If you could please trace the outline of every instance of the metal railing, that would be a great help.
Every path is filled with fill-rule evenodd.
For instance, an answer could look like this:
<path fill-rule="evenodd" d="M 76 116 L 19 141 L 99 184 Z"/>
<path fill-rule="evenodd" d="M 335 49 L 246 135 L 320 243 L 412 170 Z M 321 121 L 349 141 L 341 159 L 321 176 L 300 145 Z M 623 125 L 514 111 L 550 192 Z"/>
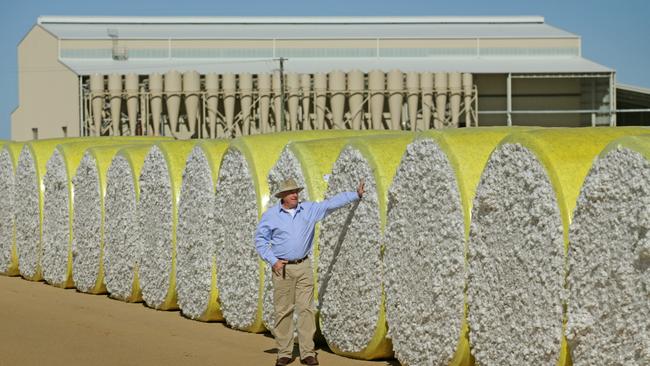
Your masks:
<path fill-rule="evenodd" d="M 650 112 L 650 108 L 637 108 L 635 109 L 615 109 L 611 110 L 607 109 L 590 109 L 568 110 L 513 110 L 509 111 L 505 110 L 487 110 L 478 111 L 477 114 L 482 115 L 506 115 L 510 114 L 513 115 L 520 114 L 524 115 L 545 114 L 557 115 L 578 114 L 586 114 L 591 116 L 591 125 L 596 126 L 601 125 L 616 126 L 616 118 L 610 118 L 610 122 L 606 124 L 597 124 L 597 116 L 604 116 L 608 117 L 615 116 L 619 113 L 635 113 Z"/>

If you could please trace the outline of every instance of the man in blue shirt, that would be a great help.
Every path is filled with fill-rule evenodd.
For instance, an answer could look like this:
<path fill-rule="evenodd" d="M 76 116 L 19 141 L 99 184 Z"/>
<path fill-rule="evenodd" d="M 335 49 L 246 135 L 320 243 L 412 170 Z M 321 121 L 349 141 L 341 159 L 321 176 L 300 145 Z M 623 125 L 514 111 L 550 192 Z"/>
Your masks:
<path fill-rule="evenodd" d="M 294 330 L 293 318 L 294 306 L 296 311 L 301 363 L 308 365 L 318 365 L 313 340 L 316 328 L 313 302 L 314 284 L 311 261 L 308 257 L 312 247 L 315 224 L 337 209 L 362 198 L 365 191 L 363 179 L 359 184 L 356 192 L 343 192 L 321 202 L 299 202 L 299 193 L 303 188 L 298 186 L 292 178 L 281 183 L 279 191 L 274 195 L 280 199 L 280 203 L 269 208 L 263 215 L 257 227 L 255 238 L 256 248 L 259 254 L 272 268 L 272 281 L 274 289 L 274 309 L 275 321 L 273 333 L 277 342 L 278 352 L 276 366 L 283 366 L 292 363 L 293 340 Z"/>

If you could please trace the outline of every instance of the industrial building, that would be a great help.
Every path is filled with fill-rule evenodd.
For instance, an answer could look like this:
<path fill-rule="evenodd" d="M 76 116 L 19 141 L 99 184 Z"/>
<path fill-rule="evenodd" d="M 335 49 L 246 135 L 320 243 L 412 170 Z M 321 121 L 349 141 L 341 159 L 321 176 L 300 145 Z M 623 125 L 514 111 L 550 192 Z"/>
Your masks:
<path fill-rule="evenodd" d="M 299 129 L 386 129 L 419 130 L 435 128 L 506 125 L 580 126 L 597 125 L 616 125 L 616 71 L 582 57 L 580 36 L 546 24 L 542 16 L 477 17 L 72 17 L 42 16 L 18 45 L 19 105 L 12 115 L 11 139 L 20 140 L 68 136 L 111 135 L 171 135 L 181 138 L 232 137 L 240 135 Z"/>

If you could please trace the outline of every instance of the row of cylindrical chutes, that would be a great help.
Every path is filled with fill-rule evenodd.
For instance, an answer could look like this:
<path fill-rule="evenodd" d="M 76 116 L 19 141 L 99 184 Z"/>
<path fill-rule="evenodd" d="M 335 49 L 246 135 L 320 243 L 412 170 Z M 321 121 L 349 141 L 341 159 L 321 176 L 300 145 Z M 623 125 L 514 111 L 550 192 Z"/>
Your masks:
<path fill-rule="evenodd" d="M 477 126 L 476 101 L 477 96 L 472 74 L 455 72 L 448 73 L 412 72 L 374 70 L 367 73 L 357 70 L 346 72 L 337 70 L 326 73 L 308 74 L 286 73 L 283 81 L 280 72 L 257 74 L 209 73 L 202 76 L 196 71 L 181 72 L 172 70 L 164 74 L 155 73 L 147 75 L 128 74 L 90 75 L 85 96 L 86 135 L 172 135 L 179 138 L 204 137 L 226 137 L 291 130 L 321 130 L 325 129 L 424 130 L 433 128 L 458 127 L 463 114 L 465 126 Z M 126 100 L 126 118 L 122 117 L 122 102 Z"/>

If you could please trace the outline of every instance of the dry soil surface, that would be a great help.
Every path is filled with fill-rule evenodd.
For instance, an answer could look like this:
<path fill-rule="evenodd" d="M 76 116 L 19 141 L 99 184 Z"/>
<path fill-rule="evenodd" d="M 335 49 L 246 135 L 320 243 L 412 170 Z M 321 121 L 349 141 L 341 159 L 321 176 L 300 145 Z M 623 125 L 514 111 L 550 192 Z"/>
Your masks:
<path fill-rule="evenodd" d="M 223 323 L 204 323 L 183 318 L 178 311 L 169 312 L 152 310 L 141 304 L 131 304 L 111 299 L 104 295 L 90 295 L 77 292 L 73 289 L 65 290 L 53 287 L 41 282 L 30 282 L 17 277 L 0 276 L 0 366 L 11 365 L 217 365 L 273 365 L 275 360 L 274 340 L 268 335 L 246 333 L 227 328 Z M 321 349 L 318 354 L 321 365 L 372 365 L 376 366 L 397 365 L 396 361 L 358 361 L 334 355 L 330 351 Z M 297 358 L 291 365 L 301 365 Z"/>

